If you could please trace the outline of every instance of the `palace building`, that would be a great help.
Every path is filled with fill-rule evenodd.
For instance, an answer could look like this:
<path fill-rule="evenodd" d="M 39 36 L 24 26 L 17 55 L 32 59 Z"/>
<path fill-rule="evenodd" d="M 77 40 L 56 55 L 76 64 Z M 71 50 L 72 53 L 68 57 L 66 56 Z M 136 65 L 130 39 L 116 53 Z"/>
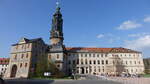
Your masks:
<path fill-rule="evenodd" d="M 30 73 L 35 71 L 39 65 L 36 63 L 39 62 L 45 61 L 52 62 L 53 62 L 59 70 L 63 72 L 67 75 L 71 75 L 73 73 L 80 75 L 86 75 L 90 74 L 92 75 L 101 74 L 105 74 L 116 75 L 124 73 L 135 74 L 142 74 L 144 70 L 144 66 L 143 62 L 142 53 L 140 52 L 125 48 L 120 47 L 118 48 L 95 48 L 75 47 L 66 47 L 63 42 L 64 38 L 63 33 L 63 22 L 62 15 L 60 9 L 60 7 L 57 7 L 52 19 L 52 26 L 50 32 L 50 44 L 45 44 L 43 40 L 41 38 L 33 39 L 21 38 L 21 40 L 17 43 L 12 45 L 11 49 L 11 53 L 9 65 L 7 70 L 5 74 L 5 78 L 28 78 Z"/>

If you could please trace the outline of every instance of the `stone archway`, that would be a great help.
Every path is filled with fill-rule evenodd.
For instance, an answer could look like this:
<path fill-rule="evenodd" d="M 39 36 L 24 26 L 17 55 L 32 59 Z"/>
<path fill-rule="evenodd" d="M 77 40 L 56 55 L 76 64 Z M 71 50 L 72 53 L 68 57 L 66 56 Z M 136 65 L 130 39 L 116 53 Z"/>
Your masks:
<path fill-rule="evenodd" d="M 11 70 L 11 74 L 10 77 L 12 78 L 16 77 L 17 69 L 17 65 L 13 65 Z"/>

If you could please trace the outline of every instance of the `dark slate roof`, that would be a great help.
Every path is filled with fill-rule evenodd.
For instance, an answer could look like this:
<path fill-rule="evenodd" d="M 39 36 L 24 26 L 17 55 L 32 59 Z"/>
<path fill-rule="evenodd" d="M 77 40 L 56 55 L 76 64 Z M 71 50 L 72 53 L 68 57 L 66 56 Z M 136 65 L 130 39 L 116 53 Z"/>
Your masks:
<path fill-rule="evenodd" d="M 28 39 L 29 41 L 28 40 L 29 43 L 36 42 L 42 40 L 42 38 L 37 38 L 33 39 Z"/>
<path fill-rule="evenodd" d="M 42 38 L 29 39 L 25 38 L 23 39 L 27 42 L 25 43 L 33 43 L 39 41 L 43 41 Z M 12 46 L 18 45 L 18 42 L 17 44 L 13 44 Z"/>

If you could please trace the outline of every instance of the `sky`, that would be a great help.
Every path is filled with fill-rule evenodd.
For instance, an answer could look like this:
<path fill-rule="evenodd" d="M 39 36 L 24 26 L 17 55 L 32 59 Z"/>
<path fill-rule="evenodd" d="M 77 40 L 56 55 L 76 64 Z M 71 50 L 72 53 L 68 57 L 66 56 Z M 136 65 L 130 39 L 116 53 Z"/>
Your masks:
<path fill-rule="evenodd" d="M 143 52 L 144 57 L 150 57 L 150 4 L 150 0 L 60 0 L 61 11 L 63 16 L 64 22 L 63 28 L 64 36 L 64 44 L 69 47 L 123 47 Z M 52 15 L 54 14 L 56 7 L 56 0 L 0 0 L 0 57 L 9 57 L 10 53 L 11 45 L 17 43 L 23 36 L 30 39 L 42 37 L 46 44 L 50 44 L 49 38 L 50 36 L 51 23 Z"/>

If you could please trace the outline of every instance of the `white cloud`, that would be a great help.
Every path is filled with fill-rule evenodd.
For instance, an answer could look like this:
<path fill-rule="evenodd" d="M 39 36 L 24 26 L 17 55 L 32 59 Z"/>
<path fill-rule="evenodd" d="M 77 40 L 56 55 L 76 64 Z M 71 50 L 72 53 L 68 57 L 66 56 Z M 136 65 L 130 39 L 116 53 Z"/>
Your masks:
<path fill-rule="evenodd" d="M 137 33 L 135 34 L 129 34 L 128 37 L 141 37 L 147 35 L 149 35 L 149 33 Z"/>
<path fill-rule="evenodd" d="M 106 34 L 101 34 L 97 35 L 97 37 L 98 39 L 103 38 L 103 41 L 105 41 L 109 43 L 112 43 L 120 41 L 121 38 L 118 36 L 114 35 L 110 33 Z M 104 37 L 105 37 L 105 38 L 104 39 Z"/>
<path fill-rule="evenodd" d="M 144 22 L 150 22 L 150 16 L 149 16 L 145 18 L 144 17 Z"/>
<path fill-rule="evenodd" d="M 100 35 L 97 35 L 98 40 L 99 39 L 104 37 L 104 35 L 102 34 L 98 34 Z"/>
<path fill-rule="evenodd" d="M 129 40 L 131 41 L 127 40 L 129 41 L 125 41 L 125 47 L 136 50 L 144 50 L 149 48 L 150 50 L 150 35 L 146 35 L 142 37 L 140 37 L 134 40 Z"/>
<path fill-rule="evenodd" d="M 134 21 L 129 20 L 124 22 L 116 29 L 123 30 L 127 30 L 134 29 L 138 28 L 142 26 L 142 24 L 137 23 Z"/>

